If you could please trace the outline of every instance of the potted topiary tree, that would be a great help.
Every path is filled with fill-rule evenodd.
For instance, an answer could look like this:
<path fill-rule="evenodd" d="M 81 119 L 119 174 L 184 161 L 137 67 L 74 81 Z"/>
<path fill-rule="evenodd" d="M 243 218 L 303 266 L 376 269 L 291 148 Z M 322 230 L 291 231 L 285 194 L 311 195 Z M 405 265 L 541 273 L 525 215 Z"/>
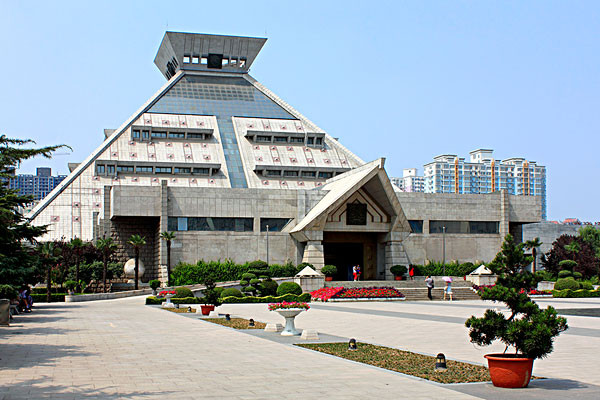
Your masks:
<path fill-rule="evenodd" d="M 152 291 L 152 295 L 155 296 L 157 295 L 157 290 L 160 286 L 160 281 L 155 279 L 156 280 L 150 280 L 149 283 L 150 288 L 151 286 Z"/>
<path fill-rule="evenodd" d="M 337 267 L 333 265 L 326 265 L 322 267 L 321 272 L 322 273 L 326 276 L 325 280 L 327 281 L 331 281 L 333 280 L 333 276 L 337 274 Z"/>
<path fill-rule="evenodd" d="M 402 280 L 407 271 L 407 267 L 403 265 L 395 265 L 391 267 L 390 271 L 394 276 L 396 281 L 397 280 Z"/>
<path fill-rule="evenodd" d="M 528 291 L 535 286 L 540 278 L 525 269 L 532 262 L 531 257 L 525 256 L 523 251 L 524 243 L 515 243 L 511 235 L 506 235 L 502 248 L 488 267 L 498 277 L 496 285 L 481 292 L 482 299 L 505 303 L 510 310 L 509 317 L 498 311 L 487 309 L 482 319 L 472 316 L 465 322 L 469 330 L 470 341 L 482 346 L 491 344 L 498 339 L 507 346 L 504 353 L 486 355 L 493 384 L 499 387 L 517 388 L 526 387 L 529 383 L 534 359 L 545 357 L 553 351 L 553 339 L 568 328 L 566 319 L 558 316 L 556 310 L 550 306 L 543 310 L 527 296 Z M 505 352 L 512 346 L 516 351 L 513 355 Z"/>
<path fill-rule="evenodd" d="M 204 305 L 201 305 L 201 309 L 202 315 L 209 315 L 211 311 L 214 311 L 215 307 L 221 306 L 220 297 L 220 292 L 216 290 L 216 285 L 214 276 L 210 273 L 206 273 L 202 279 L 202 283 L 206 286 L 203 292 L 204 296 Z"/>

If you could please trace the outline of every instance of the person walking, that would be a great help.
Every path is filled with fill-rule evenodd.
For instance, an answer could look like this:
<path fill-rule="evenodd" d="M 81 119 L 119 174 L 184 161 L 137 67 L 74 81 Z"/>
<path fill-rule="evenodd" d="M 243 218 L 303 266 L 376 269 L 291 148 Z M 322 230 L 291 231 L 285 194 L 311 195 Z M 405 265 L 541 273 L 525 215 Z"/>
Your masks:
<path fill-rule="evenodd" d="M 353 277 L 353 281 L 357 281 L 357 274 L 358 274 L 357 270 L 357 266 L 355 264 L 352 269 Z"/>
<path fill-rule="evenodd" d="M 415 271 L 414 270 L 414 266 L 410 266 L 409 273 L 409 277 L 411 281 L 414 280 L 414 275 Z"/>
<path fill-rule="evenodd" d="M 428 294 L 428 298 L 431 300 L 433 300 L 432 295 L 432 290 L 434 287 L 434 282 L 431 276 L 427 276 L 425 280 L 426 286 L 427 284 Z"/>
<path fill-rule="evenodd" d="M 446 285 L 444 289 L 444 300 L 446 300 L 446 296 L 448 295 L 449 296 L 449 300 L 451 301 L 453 300 L 452 298 L 451 281 L 446 281 Z"/>
<path fill-rule="evenodd" d="M 357 265 L 357 281 L 361 280 L 360 279 L 361 272 L 360 265 Z"/>

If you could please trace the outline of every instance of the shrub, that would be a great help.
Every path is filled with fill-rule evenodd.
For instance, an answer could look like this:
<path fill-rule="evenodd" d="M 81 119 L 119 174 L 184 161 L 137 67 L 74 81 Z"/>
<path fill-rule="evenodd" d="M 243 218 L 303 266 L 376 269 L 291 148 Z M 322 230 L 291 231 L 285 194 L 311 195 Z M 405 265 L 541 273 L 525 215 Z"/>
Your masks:
<path fill-rule="evenodd" d="M 51 294 L 51 302 L 64 302 L 65 300 L 65 293 L 55 293 Z M 34 302 L 46 302 L 47 300 L 46 294 L 31 294 L 31 296 Z"/>
<path fill-rule="evenodd" d="M 444 275 L 444 264 L 440 262 L 431 262 L 427 265 L 412 265 L 415 269 L 415 275 L 420 276 L 440 276 Z M 456 263 L 449 263 L 445 265 L 445 275 L 452 276 L 464 276 L 469 274 L 475 270 L 476 266 L 472 263 L 469 262 L 467 263 L 460 264 Z"/>
<path fill-rule="evenodd" d="M 296 273 L 295 271 L 294 275 L 299 272 L 303 270 L 307 266 L 312 268 L 313 270 L 314 268 L 314 266 L 310 263 L 303 262 L 303 263 L 298 264 L 298 266 L 296 268 Z"/>
<path fill-rule="evenodd" d="M 277 289 L 277 294 L 278 296 L 282 296 L 288 294 L 302 295 L 302 288 L 297 283 L 293 282 L 282 282 Z"/>
<path fill-rule="evenodd" d="M 243 292 L 255 293 L 258 290 L 253 286 L 247 286 L 242 289 Z"/>
<path fill-rule="evenodd" d="M 245 281 L 249 281 L 256 278 L 256 275 L 253 273 L 244 273 L 243 275 L 242 273 L 241 279 Z"/>
<path fill-rule="evenodd" d="M 568 278 L 564 278 L 558 279 L 554 287 L 555 290 L 562 290 L 566 289 L 577 290 L 579 289 L 579 283 L 575 281 L 576 280 L 572 277 L 566 277 Z"/>
<path fill-rule="evenodd" d="M 311 297 L 310 293 L 304 293 L 300 295 L 299 294 L 297 301 L 302 302 L 309 302 L 311 301 Z"/>
<path fill-rule="evenodd" d="M 573 273 L 573 277 L 577 280 L 582 279 L 583 277 L 582 273 L 576 271 L 574 272 Z"/>
<path fill-rule="evenodd" d="M 576 298 L 580 298 L 591 297 L 589 291 L 585 289 L 579 289 L 572 292 L 572 297 Z"/>
<path fill-rule="evenodd" d="M 556 279 L 552 274 L 551 272 L 544 270 L 539 270 L 541 271 L 536 271 L 535 276 L 539 279 L 543 281 L 555 281 Z"/>
<path fill-rule="evenodd" d="M 223 290 L 220 295 L 221 298 L 234 296 L 235 297 L 243 297 L 243 295 L 241 291 L 235 288 L 227 288 Z"/>
<path fill-rule="evenodd" d="M 321 269 L 321 273 L 322 273 L 327 276 L 330 277 L 334 276 L 337 272 L 337 267 L 333 265 L 326 265 Z"/>
<path fill-rule="evenodd" d="M 0 285 L 0 299 L 5 299 L 12 300 L 17 298 L 18 296 L 18 292 L 13 286 L 5 284 L 1 284 L 3 285 Z"/>
<path fill-rule="evenodd" d="M 76 288 L 77 284 L 74 280 L 67 280 L 64 285 L 67 290 L 71 290 L 72 291 Z"/>
<path fill-rule="evenodd" d="M 274 280 L 267 279 L 262 282 L 258 287 L 261 296 L 273 296 L 277 294 L 277 290 L 278 286 L 277 282 L 273 281 Z"/>
<path fill-rule="evenodd" d="M 582 281 L 584 282 L 580 282 L 580 288 L 583 289 L 591 291 L 595 289 L 594 288 L 593 286 L 590 282 L 586 281 Z"/>
<path fill-rule="evenodd" d="M 149 280 L 149 285 L 151 288 L 151 289 L 155 290 L 160 287 L 160 283 L 161 284 L 159 280 L 151 280 L 150 282 Z"/>
<path fill-rule="evenodd" d="M 296 267 L 290 262 L 289 262 L 284 265 L 275 264 L 269 265 L 269 275 L 272 277 L 291 277 L 295 276 L 298 271 Z"/>
<path fill-rule="evenodd" d="M 572 276 L 572 272 L 569 270 L 562 270 L 558 272 L 558 277 L 561 278 L 571 277 Z"/>
<path fill-rule="evenodd" d="M 403 265 L 393 265 L 390 270 L 393 275 L 396 276 L 403 276 L 405 275 L 407 271 L 407 267 Z"/>
<path fill-rule="evenodd" d="M 574 268 L 578 265 L 576 261 L 571 260 L 567 259 L 568 260 L 563 260 L 558 263 L 559 267 L 561 270 L 565 270 L 574 271 Z"/>
<path fill-rule="evenodd" d="M 558 298 L 566 298 L 571 297 L 572 290 L 571 289 L 557 290 L 556 289 L 552 291 L 553 297 Z"/>
<path fill-rule="evenodd" d="M 257 297 L 251 296 L 237 297 L 233 296 L 221 298 L 223 303 L 266 303 L 289 302 L 310 302 L 311 298 L 309 293 L 305 293 L 299 296 L 291 294 L 288 294 L 284 296 L 269 296 Z"/>
<path fill-rule="evenodd" d="M 257 261 L 253 261 L 248 264 L 249 269 L 260 269 L 260 270 L 268 268 L 268 264 L 264 261 L 260 260 L 255 260 Z"/>
<path fill-rule="evenodd" d="M 184 298 L 195 297 L 193 293 L 189 288 L 183 287 L 179 287 L 175 289 L 175 293 L 176 292 L 174 297 L 179 298 Z"/>
<path fill-rule="evenodd" d="M 244 287 L 249 285 L 249 281 L 247 280 L 242 279 L 241 281 L 240 279 L 240 284 L 243 288 Z"/>
<path fill-rule="evenodd" d="M 249 283 L 250 283 L 251 286 L 255 286 L 255 287 L 261 282 L 260 279 L 254 278 L 255 279 L 251 279 Z"/>

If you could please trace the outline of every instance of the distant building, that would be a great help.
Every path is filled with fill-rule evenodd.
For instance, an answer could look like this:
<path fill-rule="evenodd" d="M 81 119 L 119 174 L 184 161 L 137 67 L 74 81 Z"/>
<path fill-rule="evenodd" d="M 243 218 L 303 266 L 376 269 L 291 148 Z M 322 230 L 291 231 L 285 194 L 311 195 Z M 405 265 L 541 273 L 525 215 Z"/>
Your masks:
<path fill-rule="evenodd" d="M 406 192 L 424 192 L 425 184 L 423 176 L 418 176 L 416 168 L 403 169 L 403 176 L 400 178 L 394 177 L 390 178 L 393 183 L 400 188 L 401 191 Z"/>
<path fill-rule="evenodd" d="M 31 195 L 34 197 L 34 201 L 38 201 L 42 199 L 54 189 L 60 182 L 66 178 L 66 175 L 62 175 L 52 176 L 51 168 L 47 167 L 39 167 L 36 171 L 36 175 L 28 174 L 15 174 L 14 178 L 8 179 L 8 187 L 11 189 L 17 189 L 23 195 Z"/>
<path fill-rule="evenodd" d="M 511 158 L 500 161 L 492 157 L 493 150 L 487 149 L 479 149 L 470 152 L 470 160 L 466 162 L 464 158 L 451 154 L 436 156 L 432 162 L 425 164 L 424 169 L 425 193 L 483 194 L 504 190 L 513 195 L 524 196 L 540 196 L 542 201 L 542 218 L 546 220 L 546 167 L 537 165 L 536 161 L 529 161 L 523 158 Z"/>

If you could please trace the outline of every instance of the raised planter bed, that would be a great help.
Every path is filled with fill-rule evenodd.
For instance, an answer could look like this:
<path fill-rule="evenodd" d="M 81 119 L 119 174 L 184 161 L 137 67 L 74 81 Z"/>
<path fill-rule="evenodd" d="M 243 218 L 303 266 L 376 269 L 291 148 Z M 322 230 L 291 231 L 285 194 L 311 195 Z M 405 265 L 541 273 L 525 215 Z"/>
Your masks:
<path fill-rule="evenodd" d="M 405 296 L 398 290 L 392 287 L 360 287 L 352 288 L 336 287 L 334 288 L 323 288 L 310 293 L 313 299 L 324 301 L 333 301 L 337 302 L 348 301 L 393 301 L 404 300 Z"/>

